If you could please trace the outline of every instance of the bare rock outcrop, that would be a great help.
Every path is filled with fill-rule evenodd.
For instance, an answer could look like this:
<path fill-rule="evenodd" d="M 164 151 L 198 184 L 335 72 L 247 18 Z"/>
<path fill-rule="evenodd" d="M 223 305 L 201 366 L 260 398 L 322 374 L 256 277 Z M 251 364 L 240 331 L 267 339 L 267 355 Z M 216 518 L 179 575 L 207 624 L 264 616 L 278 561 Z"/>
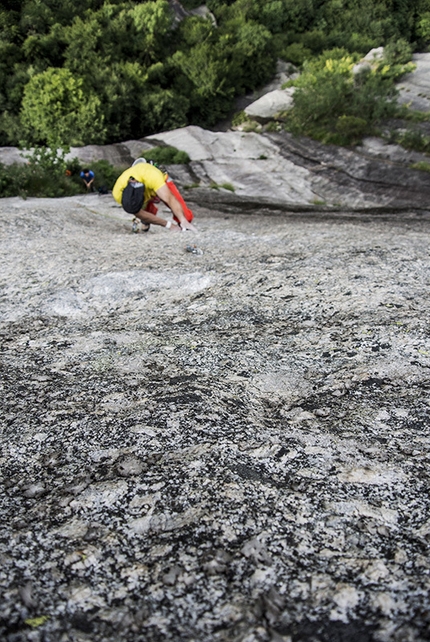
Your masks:
<path fill-rule="evenodd" d="M 411 109 L 426 112 L 430 112 L 430 53 L 419 53 L 413 55 L 412 62 L 416 64 L 416 69 L 412 72 L 404 77 L 398 85 L 400 93 L 399 98 L 399 102 L 410 105 Z"/>
<path fill-rule="evenodd" d="M 292 107 L 294 90 L 293 88 L 288 88 L 284 89 L 275 89 L 265 94 L 244 109 L 246 116 L 262 123 L 268 122 L 274 119 L 279 114 L 286 111 Z"/>
<path fill-rule="evenodd" d="M 193 202 L 219 203 L 221 195 L 230 202 L 267 204 L 278 207 L 313 206 L 360 208 L 416 208 L 427 209 L 430 205 L 430 173 L 409 168 L 411 164 L 427 159 L 425 155 L 405 151 L 401 147 L 368 141 L 361 147 L 350 149 L 324 145 L 303 137 L 295 137 L 286 132 L 266 133 L 247 133 L 236 131 L 212 132 L 193 125 L 183 128 L 157 134 L 138 141 L 127 141 L 121 144 L 101 146 L 92 145 L 71 150 L 70 157 L 78 157 L 83 164 L 90 165 L 93 160 L 104 159 L 117 166 L 128 167 L 136 157 L 144 155 L 146 150 L 157 145 L 171 145 L 187 152 L 191 160 L 190 165 L 173 165 L 168 168 L 171 175 L 184 188 L 189 188 L 189 197 Z M 4 160 L 17 159 L 16 153 L 12 153 L 12 148 L 4 148 Z"/>
<path fill-rule="evenodd" d="M 242 198 L 253 199 L 255 203 L 273 203 L 287 205 L 326 205 L 332 207 L 340 206 L 354 208 L 407 208 L 411 207 L 428 208 L 430 204 L 430 177 L 428 173 L 410 169 L 405 164 L 367 153 L 365 148 L 348 149 L 324 145 L 303 137 L 295 137 L 285 132 L 259 134 L 238 132 L 209 132 L 197 127 L 189 127 L 149 137 L 144 140 L 172 145 L 187 151 L 191 159 L 190 167 L 180 173 L 172 166 L 171 171 L 182 183 L 195 184 L 196 180 L 203 186 L 231 184 L 234 189 L 234 196 L 225 196 L 231 200 Z M 199 198 L 197 191 L 191 198 Z"/>

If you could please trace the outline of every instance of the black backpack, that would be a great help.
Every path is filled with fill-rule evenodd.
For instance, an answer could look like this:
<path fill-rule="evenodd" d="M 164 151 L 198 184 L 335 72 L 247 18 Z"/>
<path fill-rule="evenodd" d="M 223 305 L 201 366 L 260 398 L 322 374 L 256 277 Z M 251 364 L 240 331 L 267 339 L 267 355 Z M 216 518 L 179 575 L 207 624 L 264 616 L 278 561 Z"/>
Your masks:
<path fill-rule="evenodd" d="M 131 214 L 137 214 L 141 210 L 144 203 L 144 195 L 145 187 L 143 183 L 137 182 L 129 182 L 123 192 L 122 197 L 122 206 L 125 211 Z"/>

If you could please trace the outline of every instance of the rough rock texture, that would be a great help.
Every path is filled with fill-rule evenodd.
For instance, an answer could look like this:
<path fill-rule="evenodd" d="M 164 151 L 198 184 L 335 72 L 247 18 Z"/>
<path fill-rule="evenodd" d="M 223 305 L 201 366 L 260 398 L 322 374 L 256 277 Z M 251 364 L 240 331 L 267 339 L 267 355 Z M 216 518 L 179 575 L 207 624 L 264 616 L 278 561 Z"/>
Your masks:
<path fill-rule="evenodd" d="M 207 6 L 203 4 L 196 8 L 192 10 L 186 10 L 178 0 L 168 0 L 171 10 L 173 11 L 175 23 L 178 24 L 185 18 L 192 15 L 200 17 L 210 19 L 216 26 L 216 20 L 214 16 Z"/>
<path fill-rule="evenodd" d="M 413 163 L 424 162 L 429 162 L 430 159 L 428 155 L 418 152 L 407 150 L 399 145 L 384 142 L 381 138 L 373 137 L 367 137 L 363 139 L 360 151 L 369 156 L 375 156 L 380 159 L 384 159 L 394 163 L 397 165 L 403 165 L 409 168 Z"/>
<path fill-rule="evenodd" d="M 272 80 L 267 84 L 261 88 L 256 90 L 251 94 L 248 95 L 254 100 L 268 93 L 277 89 L 281 89 L 282 86 L 289 81 L 296 79 L 299 75 L 298 69 L 291 63 L 278 59 L 276 66 L 276 72 Z"/>
<path fill-rule="evenodd" d="M 415 207 L 428 208 L 430 201 L 430 175 L 426 172 L 409 169 L 403 162 L 396 162 L 367 152 L 366 148 L 348 149 L 320 144 L 305 137 L 295 137 L 286 132 L 260 134 L 237 132 L 209 132 L 198 127 L 192 126 L 148 137 L 144 141 L 160 142 L 186 150 L 192 160 L 190 167 L 181 170 L 171 167 L 172 175 L 178 175 L 182 184 L 221 185 L 229 183 L 234 187 L 236 200 L 241 197 L 252 198 L 256 204 L 260 202 L 284 203 L 302 205 L 321 203 L 331 206 L 379 208 L 383 207 L 402 208 Z"/>
<path fill-rule="evenodd" d="M 120 144 L 103 146 L 92 145 L 71 150 L 70 157 L 78 157 L 83 164 L 91 165 L 92 160 L 103 158 L 117 166 L 129 166 L 135 158 L 144 154 L 146 149 L 162 144 L 172 145 L 188 153 L 192 161 L 189 166 L 171 166 L 168 171 L 180 185 L 204 187 L 230 185 L 235 192 L 227 197 L 231 202 L 252 202 L 254 207 L 261 203 L 302 207 L 316 204 L 334 207 L 363 208 L 428 208 L 430 203 L 430 175 L 426 172 L 409 169 L 412 163 L 429 158 L 425 155 L 406 151 L 399 146 L 383 144 L 379 139 L 366 139 L 361 147 L 350 149 L 324 145 L 303 137 L 295 137 L 285 132 L 259 134 L 234 131 L 214 132 L 193 126 L 183 128 L 150 136 L 140 141 L 132 140 Z M 0 160 L 14 158 L 9 147 L 0 151 Z M 202 202 L 201 194 L 193 195 L 192 201 Z"/>
<path fill-rule="evenodd" d="M 293 101 L 294 88 L 288 88 L 286 89 L 276 89 L 267 93 L 247 107 L 244 110 L 247 116 L 263 123 L 273 120 L 279 113 L 286 111 L 292 107 Z"/>
<path fill-rule="evenodd" d="M 410 74 L 405 76 L 398 85 L 400 93 L 399 102 L 410 105 L 412 109 L 426 112 L 430 110 L 430 53 L 413 54 L 412 60 L 416 65 L 416 70 Z"/>
<path fill-rule="evenodd" d="M 422 641 L 430 638 L 429 486 L 430 342 L 428 329 L 429 219 L 422 211 L 388 215 L 268 213 L 265 209 L 242 215 L 228 208 L 195 207 L 199 234 L 173 234 L 157 228 L 146 234 L 132 234 L 130 221 L 107 195 L 65 199 L 7 199 L 0 202 L 2 305 L 2 505 L 0 638 L 6 642 L 159 642 L 167 640 L 194 642 Z M 186 245 L 196 243 L 203 255 L 185 252 Z"/>
<path fill-rule="evenodd" d="M 293 100 L 294 88 L 282 89 L 282 86 L 289 80 L 294 80 L 299 75 L 295 67 L 291 63 L 287 63 L 282 60 L 278 60 L 276 67 L 276 73 L 272 81 L 260 90 L 249 95 L 243 104 L 238 104 L 238 108 L 243 107 L 246 115 L 250 118 L 262 123 L 269 121 L 276 117 L 280 112 L 285 111 L 291 107 Z"/>
<path fill-rule="evenodd" d="M 95 160 L 106 160 L 111 164 L 117 167 L 126 167 L 130 166 L 134 159 L 140 156 L 143 150 L 150 146 L 138 140 L 131 140 L 123 143 L 119 143 L 108 145 L 90 145 L 79 148 L 72 147 L 66 158 L 70 159 L 77 158 L 84 164 L 90 164 Z"/>
<path fill-rule="evenodd" d="M 378 62 L 382 60 L 384 53 L 384 47 L 372 48 L 352 69 L 354 74 L 359 73 L 364 70 L 369 70 Z"/>
<path fill-rule="evenodd" d="M 107 145 L 89 145 L 81 147 L 72 147 L 66 156 L 66 160 L 70 160 L 77 157 L 81 162 L 83 166 L 97 160 L 106 160 L 111 164 L 118 167 L 126 167 L 130 165 L 136 157 L 140 156 L 144 150 L 154 145 L 148 144 L 141 140 L 130 140 L 122 143 L 118 143 Z M 6 165 L 10 165 L 15 163 L 22 164 L 27 162 L 25 155 L 29 153 L 14 147 L 0 147 L 0 162 Z"/>

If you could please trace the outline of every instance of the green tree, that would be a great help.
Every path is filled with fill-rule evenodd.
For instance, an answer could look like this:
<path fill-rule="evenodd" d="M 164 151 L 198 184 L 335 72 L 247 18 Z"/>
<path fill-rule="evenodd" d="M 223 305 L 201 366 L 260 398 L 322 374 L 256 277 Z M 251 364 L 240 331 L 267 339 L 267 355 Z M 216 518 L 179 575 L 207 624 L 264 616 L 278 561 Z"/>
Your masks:
<path fill-rule="evenodd" d="M 206 4 L 216 17 L 216 25 L 209 19 L 190 17 L 174 24 L 168 0 L 34 0 L 4 0 L 0 9 L 0 144 L 17 144 L 24 129 L 25 137 L 34 143 L 60 138 L 76 143 L 111 141 L 135 137 L 187 123 L 209 125 L 226 116 L 233 106 L 234 97 L 261 86 L 272 77 L 278 56 L 302 65 L 329 48 L 341 47 L 351 54 L 364 54 L 373 46 L 386 45 L 391 78 L 407 58 L 409 45 L 415 41 L 424 49 L 430 42 L 430 0 L 207 0 Z M 335 73 L 323 90 L 326 94 L 344 87 L 347 97 L 344 118 L 338 125 L 333 121 L 329 126 L 332 132 L 360 131 L 362 115 L 356 115 L 358 77 L 350 86 Z M 376 77 L 362 78 L 367 98 L 381 91 L 385 81 L 380 73 Z M 197 0 L 183 0 L 186 8 L 191 9 L 202 3 Z M 323 110 L 327 95 L 319 100 L 316 94 L 316 108 Z M 344 104 L 343 98 L 333 98 L 335 105 Z"/>
<path fill-rule="evenodd" d="M 173 21 L 173 15 L 167 0 L 156 0 L 154 1 L 148 1 L 142 4 L 136 4 L 130 11 L 130 15 L 141 41 L 139 46 L 143 49 L 148 60 L 153 62 L 159 58 L 160 52 L 172 27 Z"/>
<path fill-rule="evenodd" d="M 287 30 L 301 33 L 310 28 L 315 16 L 317 2 L 314 0 L 272 0 L 268 2 L 260 1 L 261 11 L 261 19 L 254 15 L 254 19 L 259 19 L 273 34 Z"/>
<path fill-rule="evenodd" d="M 102 83 L 99 94 L 102 98 L 106 123 L 108 123 L 108 141 L 126 140 L 128 138 L 138 138 L 143 136 L 145 132 L 145 114 L 141 111 L 142 97 L 145 92 L 146 75 L 145 68 L 137 62 L 116 62 L 104 68 L 102 76 L 98 75 L 98 79 Z M 103 82 L 103 77 L 108 78 L 108 82 Z M 154 133 L 147 129 L 145 133 Z"/>
<path fill-rule="evenodd" d="M 64 66 L 73 72 L 83 76 L 90 76 L 95 73 L 97 69 L 103 68 L 104 62 L 99 49 L 103 36 L 103 28 L 99 23 L 96 15 L 84 21 L 81 17 L 76 17 L 71 25 L 69 25 L 62 30 L 62 37 L 65 45 L 64 56 Z"/>
<path fill-rule="evenodd" d="M 155 88 L 151 91 L 149 88 L 141 98 L 141 105 L 140 130 L 138 137 L 163 130 L 169 130 L 185 126 L 188 122 L 187 113 L 189 109 L 190 103 L 187 97 L 179 94 L 172 90 Z"/>
<path fill-rule="evenodd" d="M 229 62 L 226 72 L 229 86 L 235 88 L 238 94 L 256 88 L 268 80 L 275 71 L 275 58 L 271 43 L 271 35 L 267 28 L 262 25 L 250 20 L 246 21 L 239 17 L 226 23 L 223 30 L 223 35 L 220 39 L 220 45 L 225 59 Z M 224 42 L 226 46 L 223 52 Z"/>
<path fill-rule="evenodd" d="M 359 0 L 329 0 L 321 3 L 316 15 L 316 25 L 323 25 L 323 29 L 330 37 L 331 46 L 345 46 L 351 51 L 355 50 L 363 53 L 371 47 L 379 46 L 390 40 L 402 37 L 410 38 L 413 27 L 416 0 Z"/>
<path fill-rule="evenodd" d="M 420 14 L 419 18 L 417 21 L 417 32 L 421 39 L 426 43 L 430 43 L 430 11 Z"/>
<path fill-rule="evenodd" d="M 355 142 L 363 135 L 370 132 L 377 121 L 384 117 L 396 115 L 397 107 L 395 100 L 396 94 L 393 79 L 393 73 L 388 65 L 384 64 L 379 68 L 353 75 L 354 58 L 341 50 L 333 50 L 322 55 L 315 61 L 305 63 L 302 75 L 295 81 L 294 106 L 289 115 L 288 127 L 294 132 L 305 134 L 323 141 L 341 144 Z"/>
<path fill-rule="evenodd" d="M 181 49 L 188 49 L 203 42 L 215 43 L 218 37 L 217 33 L 218 29 L 214 26 L 210 20 L 192 16 L 186 19 L 181 22 L 178 28 L 178 39 Z"/>
<path fill-rule="evenodd" d="M 228 86 L 225 73 L 226 69 L 225 62 L 220 58 L 216 49 L 207 43 L 201 43 L 192 48 L 189 52 L 177 51 L 171 59 L 178 70 L 177 86 L 183 83 L 189 88 L 190 116 L 203 126 L 213 124 L 226 113 L 230 107 L 234 93 L 234 89 Z"/>
<path fill-rule="evenodd" d="M 21 113 L 21 121 L 26 141 L 32 143 L 46 144 L 50 147 L 59 147 L 71 145 L 80 145 L 93 142 L 98 143 L 104 142 L 106 133 L 104 125 L 100 99 L 94 94 L 84 88 L 83 80 L 75 76 L 67 69 L 51 68 L 32 77 L 25 87 Z"/>

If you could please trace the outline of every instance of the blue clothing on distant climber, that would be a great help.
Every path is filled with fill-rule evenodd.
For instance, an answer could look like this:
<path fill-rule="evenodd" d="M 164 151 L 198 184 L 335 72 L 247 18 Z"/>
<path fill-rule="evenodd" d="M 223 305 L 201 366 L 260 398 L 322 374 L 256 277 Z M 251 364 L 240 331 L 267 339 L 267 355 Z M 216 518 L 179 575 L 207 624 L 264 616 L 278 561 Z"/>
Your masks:
<path fill-rule="evenodd" d="M 88 169 L 83 169 L 80 174 L 80 176 L 82 179 L 87 189 L 87 191 L 95 191 L 94 187 L 94 183 L 95 175 L 93 171 Z"/>

